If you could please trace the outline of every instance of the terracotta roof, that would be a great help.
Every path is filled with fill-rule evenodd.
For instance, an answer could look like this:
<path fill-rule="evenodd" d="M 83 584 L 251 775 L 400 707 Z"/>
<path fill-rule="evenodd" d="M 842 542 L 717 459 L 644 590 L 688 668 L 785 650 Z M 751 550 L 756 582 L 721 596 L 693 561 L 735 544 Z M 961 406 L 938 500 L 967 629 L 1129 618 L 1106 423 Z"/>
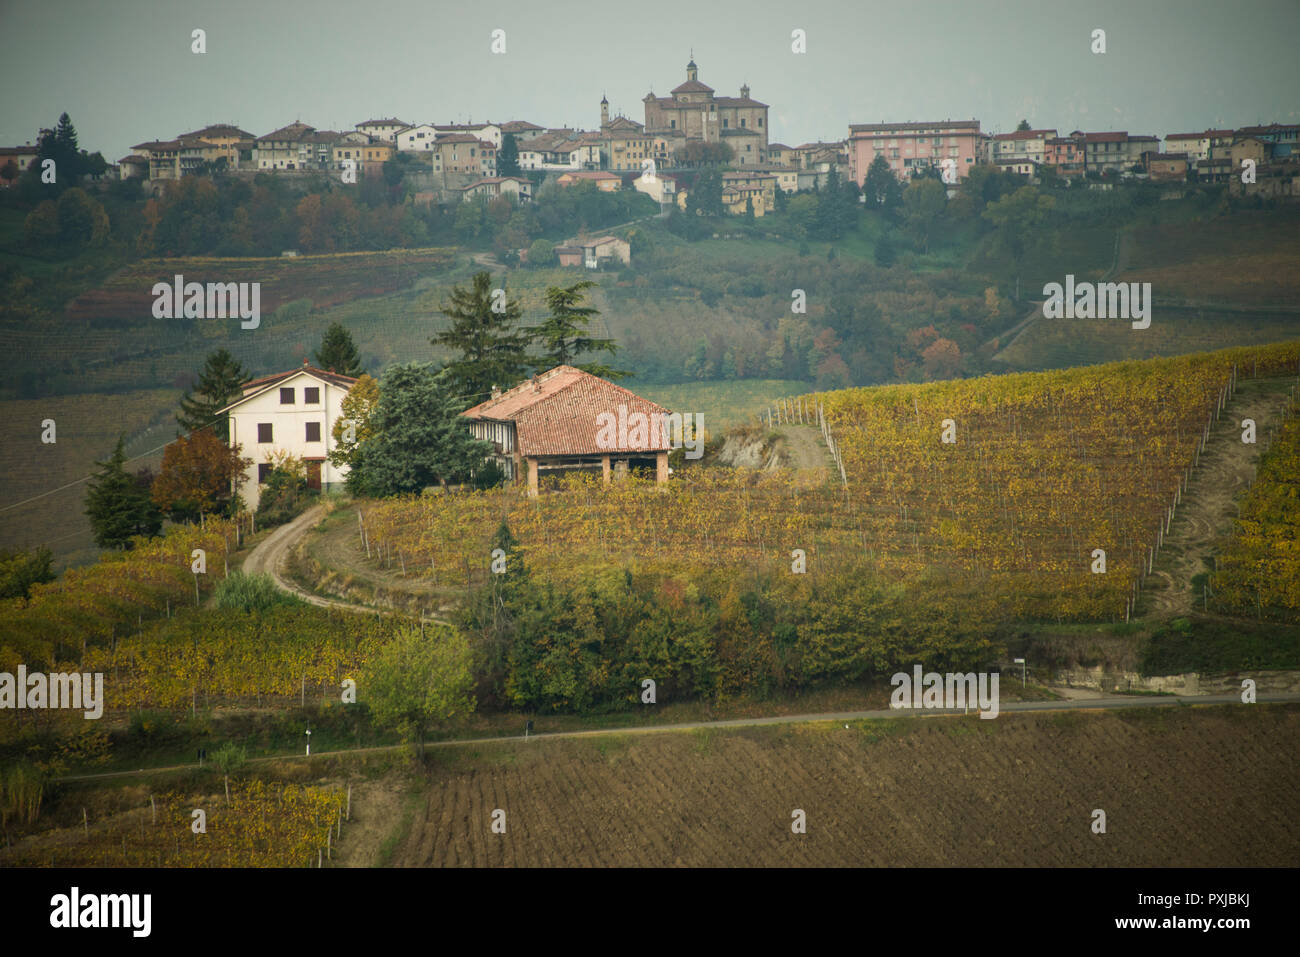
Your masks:
<path fill-rule="evenodd" d="M 672 89 L 671 93 L 689 93 L 693 92 L 706 93 L 710 93 L 714 92 L 712 88 L 697 80 L 689 80 Z"/>
<path fill-rule="evenodd" d="M 190 133 L 182 134 L 180 138 L 186 138 L 191 137 L 202 138 L 206 135 L 229 137 L 233 136 L 242 139 L 253 139 L 253 134 L 242 130 L 230 124 L 214 124 Z"/>
<path fill-rule="evenodd" d="M 357 124 L 357 129 L 372 126 L 390 126 L 396 124 L 404 127 L 410 125 L 403 121 L 395 118 L 387 119 L 373 119 Z"/>
<path fill-rule="evenodd" d="M 1084 133 L 1083 136 L 1086 142 L 1123 142 L 1129 139 L 1129 134 L 1125 131 L 1112 132 Z"/>
<path fill-rule="evenodd" d="M 614 446 L 603 449 L 596 441 L 604 420 L 597 422 L 604 412 L 619 418 L 621 405 L 629 418 L 636 411 L 648 416 L 668 410 L 610 382 L 565 364 L 552 369 L 462 413 L 466 418 L 515 422 L 518 451 L 525 457 L 557 455 L 602 455 L 614 452 L 667 450 L 670 446 L 662 433 L 645 444 L 618 444 L 619 439 L 630 435 L 619 436 L 615 425 Z M 629 426 L 627 433 L 638 431 Z"/>
<path fill-rule="evenodd" d="M 518 132 L 545 129 L 540 126 L 527 121 L 516 120 L 504 123 L 500 126 L 503 132 Z"/>
<path fill-rule="evenodd" d="M 265 135 L 257 138 L 257 142 L 274 141 L 301 141 L 315 131 L 315 128 L 300 122 L 295 122 Z"/>
<path fill-rule="evenodd" d="M 305 364 L 291 370 L 266 376 L 251 380 L 242 386 L 243 393 L 246 398 L 250 393 L 301 372 L 307 373 L 335 385 L 350 386 L 356 382 L 356 378 L 320 369 Z"/>
<path fill-rule="evenodd" d="M 625 130 L 640 131 L 644 128 L 642 124 L 626 117 L 619 116 L 609 122 L 608 128 L 612 130 Z"/>
<path fill-rule="evenodd" d="M 143 164 L 147 164 L 149 161 L 148 157 L 137 154 L 132 154 L 122 158 L 117 162 L 120 164 L 126 163 Z M 0 154 L 4 154 L 4 151 L 0 149 Z"/>
<path fill-rule="evenodd" d="M 468 133 L 455 133 L 451 134 L 443 134 L 437 135 L 435 141 L 436 145 L 463 143 L 477 143 L 481 142 L 478 137 Z"/>
<path fill-rule="evenodd" d="M 134 150 L 163 151 L 173 151 L 181 149 L 181 143 L 177 140 L 170 141 L 149 141 L 134 145 L 130 148 Z"/>
<path fill-rule="evenodd" d="M 784 151 L 788 151 L 792 148 L 782 143 L 769 143 L 767 150 L 772 151 L 779 150 Z"/>
<path fill-rule="evenodd" d="M 1237 131 L 1239 133 L 1252 134 L 1292 131 L 1300 130 L 1300 125 L 1292 124 L 1283 124 L 1273 123 L 1266 126 L 1258 126 L 1244 127 Z M 1234 131 L 1210 131 L 1210 135 L 1225 135 Z"/>
<path fill-rule="evenodd" d="M 714 98 L 714 103 L 721 107 L 732 108 L 752 107 L 753 108 L 767 108 L 768 104 L 760 102 L 748 97 L 729 97 L 723 96 Z"/>
<path fill-rule="evenodd" d="M 595 181 L 600 180 L 622 180 L 619 175 L 606 171 L 581 171 L 575 170 L 563 174 L 560 178 L 570 177 L 576 179 L 591 180 Z"/>

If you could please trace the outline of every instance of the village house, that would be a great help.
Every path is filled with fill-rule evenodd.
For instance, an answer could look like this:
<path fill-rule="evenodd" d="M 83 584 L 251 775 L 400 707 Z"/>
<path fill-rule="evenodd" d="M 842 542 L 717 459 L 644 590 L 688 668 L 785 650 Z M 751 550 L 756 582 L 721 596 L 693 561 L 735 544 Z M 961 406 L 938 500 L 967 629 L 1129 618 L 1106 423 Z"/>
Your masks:
<path fill-rule="evenodd" d="M 631 182 L 634 188 L 638 191 L 643 193 L 662 205 L 673 203 L 675 199 L 677 187 L 676 181 L 672 177 L 659 172 L 652 173 L 648 170 Z"/>
<path fill-rule="evenodd" d="M 488 177 L 455 190 L 460 193 L 462 202 L 469 202 L 481 197 L 491 199 L 500 196 L 512 197 L 519 203 L 531 202 L 532 194 L 532 182 L 522 177 Z"/>
<path fill-rule="evenodd" d="M 149 157 L 139 154 L 132 154 L 118 160 L 118 165 L 120 178 L 124 180 L 137 178 L 141 179 L 148 178 L 150 165 Z"/>
<path fill-rule="evenodd" d="M 203 140 L 191 138 L 183 138 L 169 141 L 151 141 L 134 145 L 132 155 L 148 158 L 148 178 L 152 180 L 166 179 L 173 180 L 201 172 L 205 163 L 214 162 L 224 154 L 220 148 Z"/>
<path fill-rule="evenodd" d="M 1245 127 L 1236 131 L 1236 136 L 1240 137 L 1245 136 L 1252 137 L 1268 145 L 1271 159 L 1278 162 L 1289 161 L 1297 156 L 1297 149 L 1300 149 L 1300 124 L 1280 124 L 1274 123 L 1266 126 Z"/>
<path fill-rule="evenodd" d="M 637 421 L 657 421 L 667 410 L 619 386 L 566 364 L 538 375 L 505 392 L 495 392 L 490 399 L 462 413 L 475 437 L 494 443 L 490 457 L 511 480 L 525 480 L 529 495 L 537 495 L 545 477 L 575 471 L 599 469 L 606 483 L 612 475 L 621 478 L 634 469 L 652 470 L 657 482 L 667 482 L 669 439 L 665 429 L 633 427 Z M 611 415 L 621 425 L 617 429 L 602 428 Z"/>
<path fill-rule="evenodd" d="M 597 170 L 601 164 L 601 146 L 599 142 L 584 142 L 576 131 L 566 130 L 549 131 L 519 147 L 519 160 L 521 169 L 548 170 Z"/>
<path fill-rule="evenodd" d="M 1229 146 L 1235 136 L 1233 130 L 1208 130 L 1198 133 L 1182 133 L 1165 135 L 1164 150 L 1166 154 L 1184 153 L 1187 157 L 1190 165 L 1210 160 L 1215 154 L 1215 149 Z"/>
<path fill-rule="evenodd" d="M 1026 159 L 1041 164 L 1046 163 L 1047 141 L 1057 138 L 1057 132 L 1054 128 L 1040 130 L 1019 130 L 1008 133 L 997 134 L 992 137 L 992 159 Z"/>
<path fill-rule="evenodd" d="M 1253 136 L 1243 136 L 1239 135 L 1228 149 L 1227 154 L 1231 169 L 1235 172 L 1241 172 L 1247 160 L 1257 168 L 1269 162 L 1273 156 L 1269 145 L 1262 140 Z"/>
<path fill-rule="evenodd" d="M 1040 164 L 1034 160 L 1022 158 L 1005 157 L 996 159 L 993 164 L 1002 172 L 1025 176 L 1030 183 L 1037 183 L 1039 178 L 1038 173 Z"/>
<path fill-rule="evenodd" d="M 192 132 L 179 135 L 178 140 L 200 140 L 212 145 L 212 159 L 225 158 L 229 170 L 238 168 L 241 158 L 241 149 L 249 142 L 255 139 L 254 135 L 231 124 L 214 124 Z"/>
<path fill-rule="evenodd" d="M 421 124 L 405 128 L 394 135 L 394 143 L 398 152 L 429 152 L 433 150 L 437 134 L 437 130 L 431 124 Z"/>
<path fill-rule="evenodd" d="M 600 191 L 609 192 L 615 191 L 621 188 L 622 178 L 614 173 L 602 171 L 579 170 L 565 173 L 558 177 L 556 182 L 559 187 L 568 187 L 581 182 L 593 182 Z"/>
<path fill-rule="evenodd" d="M 943 167 L 945 159 L 953 161 L 958 182 L 965 180 L 977 160 L 977 142 L 981 137 L 979 120 L 961 121 L 855 124 L 849 126 L 848 161 L 850 175 L 860 187 L 864 184 L 868 170 L 877 156 L 883 157 L 898 179 L 905 182 L 918 170 L 925 167 Z"/>
<path fill-rule="evenodd" d="M 14 163 L 18 175 L 26 171 L 31 164 L 35 162 L 38 152 L 36 147 L 28 143 L 21 147 L 6 147 L 0 148 L 0 169 L 10 162 Z"/>
<path fill-rule="evenodd" d="M 435 141 L 433 151 L 433 168 L 435 172 L 452 173 L 474 173 L 491 177 L 496 175 L 496 147 L 490 142 L 468 133 L 438 135 Z"/>
<path fill-rule="evenodd" d="M 395 118 L 387 118 L 385 119 L 372 119 L 356 125 L 356 130 L 365 135 L 373 142 L 381 142 L 394 143 L 395 135 L 401 130 L 409 128 L 410 124 Z"/>
<path fill-rule="evenodd" d="M 1053 168 L 1058 176 L 1065 178 L 1076 178 L 1084 176 L 1085 170 L 1083 153 L 1078 142 L 1068 137 L 1051 137 L 1044 143 L 1044 165 Z"/>
<path fill-rule="evenodd" d="M 348 163 L 354 163 L 357 173 L 369 175 L 382 172 L 383 165 L 391 159 L 395 152 L 393 144 L 385 142 L 374 142 L 358 143 L 344 138 L 333 145 L 333 168 L 340 171 L 348 169 Z"/>
<path fill-rule="evenodd" d="M 286 454 L 300 459 L 306 467 L 308 488 L 329 490 L 338 487 L 346 477 L 347 469 L 335 467 L 326 458 L 336 445 L 332 432 L 334 425 L 342 416 L 342 400 L 357 379 L 312 367 L 304 360 L 303 367 L 251 380 L 242 387 L 242 397 L 219 411 L 228 416 L 230 444 L 241 446 L 241 455 L 252 460 L 240 493 L 246 508 L 256 511 L 262 486 L 273 468 Z"/>
<path fill-rule="evenodd" d="M 1142 153 L 1159 149 L 1158 137 L 1146 135 L 1131 135 L 1126 131 L 1118 131 L 1087 133 L 1075 131 L 1070 135 L 1082 144 L 1086 172 L 1105 172 L 1128 173 L 1135 167 L 1141 167 Z"/>
<path fill-rule="evenodd" d="M 315 128 L 300 122 L 295 122 L 256 139 L 256 163 L 259 170 L 298 170 L 316 168 L 317 144 L 315 137 Z"/>
<path fill-rule="evenodd" d="M 1184 153 L 1148 153 L 1143 156 L 1149 178 L 1154 181 L 1185 181 L 1187 176 L 1189 156 Z"/>
<path fill-rule="evenodd" d="M 505 134 L 512 134 L 520 148 L 525 143 L 542 135 L 546 132 L 545 128 L 527 121 L 515 120 L 501 124 L 503 142 Z"/>
<path fill-rule="evenodd" d="M 502 127 L 496 124 L 483 123 L 452 124 L 435 124 L 436 133 L 440 136 L 449 135 L 472 135 L 477 139 L 489 142 L 494 150 L 499 150 L 502 140 Z"/>

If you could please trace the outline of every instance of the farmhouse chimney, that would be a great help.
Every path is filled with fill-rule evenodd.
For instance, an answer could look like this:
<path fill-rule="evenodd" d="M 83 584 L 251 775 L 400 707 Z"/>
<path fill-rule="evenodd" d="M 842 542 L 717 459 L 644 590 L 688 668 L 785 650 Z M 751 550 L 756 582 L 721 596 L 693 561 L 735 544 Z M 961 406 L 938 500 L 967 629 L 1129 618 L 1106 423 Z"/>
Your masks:
<path fill-rule="evenodd" d="M 498 385 L 493 384 L 491 388 L 491 398 L 494 399 L 499 398 L 501 391 Z"/>

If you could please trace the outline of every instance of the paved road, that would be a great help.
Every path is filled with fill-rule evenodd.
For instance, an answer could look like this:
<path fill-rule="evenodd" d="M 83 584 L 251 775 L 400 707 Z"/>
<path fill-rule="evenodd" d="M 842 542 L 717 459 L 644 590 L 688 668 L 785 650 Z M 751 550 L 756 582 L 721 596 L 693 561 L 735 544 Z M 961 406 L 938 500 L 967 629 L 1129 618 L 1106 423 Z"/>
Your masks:
<path fill-rule="evenodd" d="M 678 732 L 707 729 L 807 723 L 895 719 L 909 716 L 906 710 L 881 709 L 694 722 L 545 733 L 540 734 L 445 740 L 425 743 L 428 749 L 556 739 Z M 1089 710 L 1120 710 L 1188 705 L 1240 704 L 1240 694 L 1221 695 L 1113 697 L 1068 701 L 1008 702 L 1001 707 L 1001 713 L 1032 712 L 1059 712 Z M 97 780 L 179 771 L 193 771 L 198 765 L 186 764 L 157 768 L 67 776 L 57 780 L 61 782 Z M 396 751 L 411 747 L 407 744 L 315 752 L 314 757 L 371 754 Z M 1258 694 L 1259 703 L 1300 702 L 1300 693 Z M 296 754 L 251 758 L 249 764 L 306 758 L 305 754 Z M 928 709 L 920 714 L 924 717 L 961 715 L 960 710 Z"/>

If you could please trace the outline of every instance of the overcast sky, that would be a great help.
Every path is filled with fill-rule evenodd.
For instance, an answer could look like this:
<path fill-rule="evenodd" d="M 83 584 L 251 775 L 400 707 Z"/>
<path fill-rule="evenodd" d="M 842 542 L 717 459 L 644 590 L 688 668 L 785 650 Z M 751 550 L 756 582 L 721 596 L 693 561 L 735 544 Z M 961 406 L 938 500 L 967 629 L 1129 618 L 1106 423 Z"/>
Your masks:
<path fill-rule="evenodd" d="M 321 129 L 348 129 L 369 118 L 395 116 L 408 122 L 526 119 L 547 126 L 597 127 L 602 93 L 616 112 L 644 121 L 641 99 L 650 90 L 662 96 L 683 80 L 692 49 L 703 82 L 732 97 L 746 81 L 754 98 L 771 105 L 771 139 L 789 144 L 845 137 L 849 123 L 977 118 L 986 132 L 1008 131 L 1024 116 L 1035 126 L 1157 134 L 1298 120 L 1295 44 L 1300 32 L 1298 0 L 950 0 L 803 0 L 719 0 L 443 2 L 416 0 L 0 0 L 0 145 L 23 144 L 67 110 L 84 146 L 116 162 L 137 142 L 170 138 L 213 122 L 232 122 L 258 136 L 298 119 Z M 206 30 L 207 54 L 191 53 L 191 31 Z M 1106 30 L 1107 53 L 1089 52 L 1094 28 Z M 492 30 L 506 30 L 506 54 L 490 52 Z M 791 32 L 806 30 L 807 53 L 791 53 Z"/>

